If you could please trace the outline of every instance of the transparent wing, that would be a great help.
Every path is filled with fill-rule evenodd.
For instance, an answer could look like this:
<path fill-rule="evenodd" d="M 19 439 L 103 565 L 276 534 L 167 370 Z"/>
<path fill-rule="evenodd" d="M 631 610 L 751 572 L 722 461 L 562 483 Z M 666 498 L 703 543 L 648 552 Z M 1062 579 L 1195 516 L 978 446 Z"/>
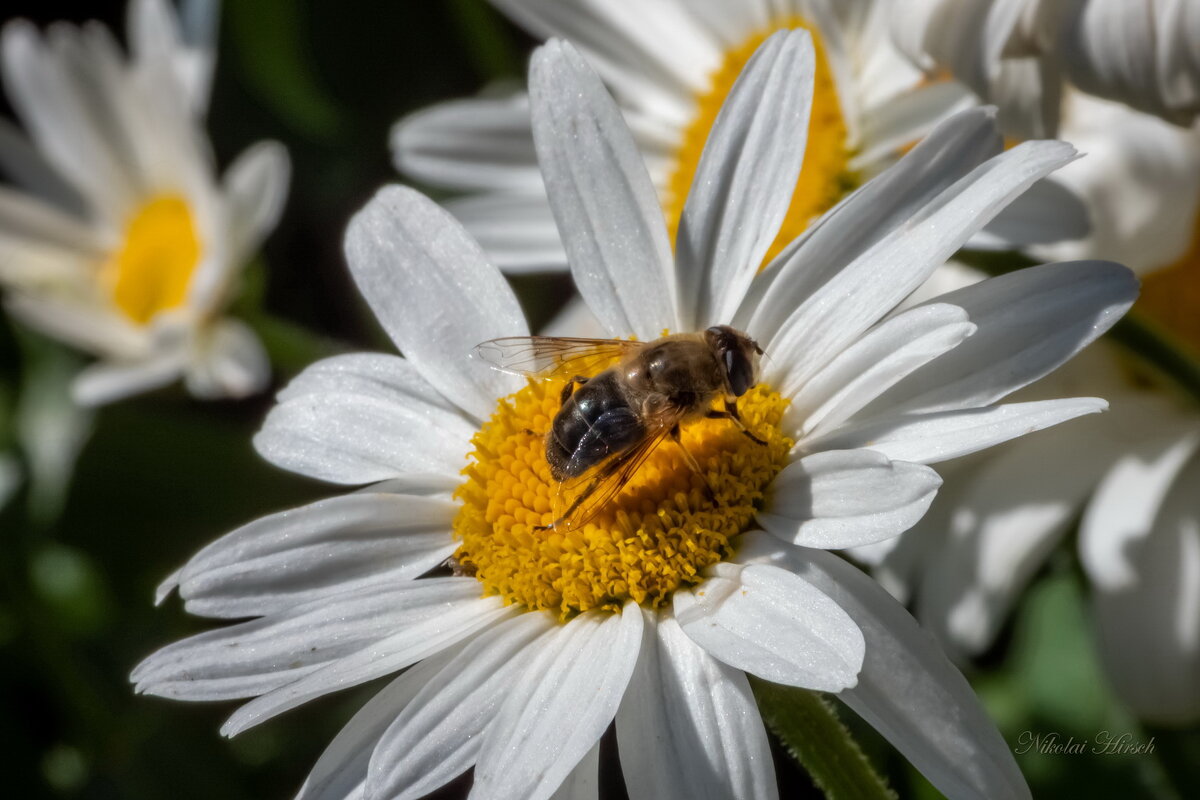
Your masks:
<path fill-rule="evenodd" d="M 570 378 L 577 375 L 592 376 L 608 367 L 614 359 L 619 359 L 645 346 L 645 342 L 625 340 L 534 336 L 494 338 L 476 345 L 473 355 L 496 369 L 510 373 L 546 379 L 558 377 Z"/>
<path fill-rule="evenodd" d="M 676 421 L 672 420 L 652 430 L 641 442 L 606 460 L 584 474 L 560 484 L 554 507 L 556 519 L 549 527 L 569 530 L 582 527 L 619 494 L 621 490 L 668 434 Z"/>

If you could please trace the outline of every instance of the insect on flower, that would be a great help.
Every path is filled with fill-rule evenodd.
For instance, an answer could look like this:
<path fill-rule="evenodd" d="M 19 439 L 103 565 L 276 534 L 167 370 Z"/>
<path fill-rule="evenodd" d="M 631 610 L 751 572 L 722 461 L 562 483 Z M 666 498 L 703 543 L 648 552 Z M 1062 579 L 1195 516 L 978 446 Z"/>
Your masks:
<path fill-rule="evenodd" d="M 694 419 L 728 419 L 755 443 L 766 444 L 742 423 L 736 401 L 758 381 L 761 348 L 752 338 L 727 325 L 718 325 L 701 332 L 673 334 L 648 342 L 625 340 L 533 336 L 497 338 L 477 345 L 474 353 L 497 369 L 544 380 L 565 379 L 560 407 L 544 437 L 546 459 L 552 476 L 559 485 L 557 501 L 564 509 L 548 527 L 581 527 L 617 494 L 664 438 L 670 437 L 680 449 L 689 468 L 704 481 L 708 496 L 715 502 L 716 497 L 696 459 L 684 447 L 679 426 Z"/>

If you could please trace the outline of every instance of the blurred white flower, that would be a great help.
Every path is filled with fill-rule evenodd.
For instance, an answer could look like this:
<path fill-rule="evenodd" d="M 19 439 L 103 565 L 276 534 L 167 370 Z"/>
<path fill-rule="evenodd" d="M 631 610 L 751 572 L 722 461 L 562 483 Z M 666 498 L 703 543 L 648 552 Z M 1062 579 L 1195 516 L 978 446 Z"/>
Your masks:
<path fill-rule="evenodd" d="M 1103 261 L 1055 264 L 983 282 L 902 312 L 892 312 L 963 242 L 1031 184 L 1075 156 L 1060 142 L 1029 142 L 1005 152 L 987 112 L 968 112 L 939 126 L 894 167 L 853 194 L 759 271 L 787 209 L 801 164 L 815 62 L 807 32 L 769 37 L 735 85 L 706 145 L 672 251 L 653 184 L 616 104 L 572 46 L 555 41 L 535 52 L 530 81 L 534 140 L 550 199 L 581 295 L 610 335 L 646 338 L 726 322 L 752 333 L 770 354 L 762 380 L 738 401 L 743 416 L 767 445 L 754 444 L 722 419 L 690 423 L 682 436 L 721 503 L 708 497 L 674 445 L 656 448 L 627 487 L 581 529 L 548 529 L 555 490 L 539 435 L 560 404 L 561 383 L 521 380 L 466 357 L 477 342 L 528 331 L 514 294 L 453 217 L 412 189 L 385 187 L 350 224 L 345 249 L 354 280 L 404 357 L 360 353 L 317 362 L 286 387 L 254 442 L 266 459 L 307 476 L 368 489 L 257 520 L 206 547 L 162 586 L 160 599 L 177 587 L 189 612 L 221 619 L 251 619 L 183 640 L 152 655 L 132 673 L 139 691 L 185 700 L 251 699 L 222 728 L 230 736 L 314 698 L 413 666 L 369 702 L 329 746 L 300 792 L 300 798 L 421 797 L 474 765 L 473 798 L 595 796 L 597 740 L 615 718 L 624 776 L 634 798 L 777 797 L 767 740 L 745 676 L 838 693 L 950 798 L 1029 797 L 1013 757 L 965 682 L 913 619 L 872 580 L 825 550 L 893 538 L 923 515 L 940 481 L 929 466 L 1105 407 L 1094 397 L 999 405 L 1001 398 L 1056 368 L 1115 321 L 1137 293 L 1129 270 Z M 472 576 L 419 577 L 451 557 Z"/>
<path fill-rule="evenodd" d="M 7 307 L 25 322 L 100 358 L 73 383 L 74 398 L 85 404 L 104 402 L 183 378 L 191 392 L 200 397 L 241 396 L 263 388 L 270 369 L 260 343 L 244 324 L 219 316 L 236 291 L 239 271 L 277 219 L 285 197 L 289 169 L 286 151 L 277 143 L 261 142 L 242 154 L 218 183 L 201 120 L 207 101 L 213 54 L 206 46 L 184 43 L 173 11 L 164 0 L 132 0 L 129 7 L 130 58 L 124 58 L 110 32 L 101 26 L 54 25 L 42 36 L 25 20 L 7 23 L 0 39 L 0 63 L 7 94 L 29 137 L 8 124 L 0 125 L 0 166 L 18 188 L 0 187 L 0 281 L 7 289 Z"/>
<path fill-rule="evenodd" d="M 1085 420 L 1060 429 L 1054 437 L 1031 437 L 942 466 L 945 484 L 929 513 L 901 539 L 854 550 L 854 556 L 873 565 L 876 576 L 897 598 L 913 601 L 917 615 L 957 660 L 981 654 L 993 641 L 1029 582 L 1080 518 L 1078 552 L 1090 585 L 1101 662 L 1120 698 L 1142 719 L 1162 724 L 1188 724 L 1200 717 L 1200 504 L 1199 414 L 1145 374 L 1135 373 L 1127 355 L 1101 341 L 1047 378 L 1019 394 L 1026 401 L 1084 391 L 1103 393 L 1113 408 L 1103 419 Z M 984 276 L 962 267 L 945 267 L 939 280 L 971 284 Z"/>
<path fill-rule="evenodd" d="M 896 5 L 892 25 L 896 44 L 926 70 L 947 69 L 986 102 L 1001 107 L 1001 129 L 1023 139 L 1057 135 L 1061 99 L 1068 83 L 1095 96 L 1116 101 L 1183 126 L 1192 125 L 1200 109 L 1200 7 L 1189 0 L 920 0 Z"/>
<path fill-rule="evenodd" d="M 1057 396 L 1069 380 L 1073 391 L 1104 394 L 1115 408 L 1104 424 L 1080 423 L 1051 442 L 1019 442 L 981 460 L 947 469 L 947 484 L 932 512 L 894 553 L 884 544 L 858 553 L 899 596 L 915 591 L 919 617 L 959 656 L 977 655 L 989 646 L 1022 590 L 1084 508 L 1079 553 L 1092 583 L 1102 660 L 1120 696 L 1143 719 L 1180 725 L 1200 719 L 1200 619 L 1194 614 L 1200 586 L 1200 558 L 1193 532 L 1200 517 L 1200 477 L 1186 444 L 1200 429 L 1200 413 L 1154 379 L 1130 370 L 1116 350 L 1101 348 L 1072 364 L 1028 397 Z M 1087 156 L 1059 170 L 1054 179 L 1081 199 L 1091 218 L 1091 231 L 1077 240 L 1025 248 L 1039 258 L 1111 258 L 1126 263 L 1143 277 L 1143 292 L 1135 311 L 1193 358 L 1200 358 L 1200 133 L 1135 109 L 1151 111 L 1176 122 L 1189 122 L 1196 111 L 1196 35 L 1183 36 L 1196 4 L 1083 2 L 1065 6 L 1036 2 L 955 4 L 927 2 L 896 17 L 898 43 L 926 68 L 947 67 L 986 100 L 998 103 L 1013 136 L 1053 129 Z M 1032 220 L 1040 216 L 1049 228 L 1062 223 L 1057 208 L 1023 200 Z M 1066 86 L 1057 67 L 1064 63 L 1077 86 L 1131 103 L 1134 108 Z M 962 272 L 942 279 L 969 283 L 983 276 Z M 1103 566 L 1121 558 L 1121 569 Z M 1127 479 L 1141 471 L 1146 480 Z"/>
<path fill-rule="evenodd" d="M 558 36 L 571 40 L 596 68 L 620 106 L 649 171 L 673 235 L 715 117 L 748 57 L 767 36 L 778 30 L 805 28 L 813 34 L 817 53 L 816 85 L 805 160 L 791 205 L 768 256 L 772 256 L 855 187 L 885 167 L 955 108 L 962 108 L 966 93 L 951 82 L 928 83 L 891 45 L 888 30 L 890 2 L 829 2 L 825 0 L 750 0 L 724 3 L 677 0 L 492 0 L 495 6 L 538 38 Z M 534 156 L 527 96 L 518 94 L 451 101 L 414 113 L 394 126 L 391 143 L 397 168 L 410 179 L 467 194 L 446 205 L 482 245 L 489 256 L 504 272 L 566 268 L 566 260 Z"/>

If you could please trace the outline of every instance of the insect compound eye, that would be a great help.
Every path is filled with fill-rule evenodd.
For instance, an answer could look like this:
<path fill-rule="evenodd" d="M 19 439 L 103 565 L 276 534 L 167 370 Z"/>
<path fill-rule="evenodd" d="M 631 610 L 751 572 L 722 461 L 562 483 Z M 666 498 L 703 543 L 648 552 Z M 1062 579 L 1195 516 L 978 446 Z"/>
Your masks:
<path fill-rule="evenodd" d="M 750 361 L 740 349 L 734 348 L 726 348 L 723 354 L 724 365 L 728 382 L 731 390 L 735 396 L 740 396 L 748 390 L 754 381 L 753 368 Z"/>

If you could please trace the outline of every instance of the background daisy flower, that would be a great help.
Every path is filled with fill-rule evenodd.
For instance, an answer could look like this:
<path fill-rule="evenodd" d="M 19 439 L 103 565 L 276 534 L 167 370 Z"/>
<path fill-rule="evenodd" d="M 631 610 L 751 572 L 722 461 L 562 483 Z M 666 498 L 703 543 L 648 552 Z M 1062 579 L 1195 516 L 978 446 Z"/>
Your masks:
<path fill-rule="evenodd" d="M 139 691 L 186 700 L 251 699 L 222 728 L 230 736 L 311 699 L 410 667 L 361 710 L 319 759 L 300 797 L 422 796 L 474 765 L 474 797 L 545 797 L 595 786 L 597 740 L 613 720 L 630 795 L 775 797 L 772 763 L 745 676 L 836 693 L 951 797 L 1024 797 L 1029 788 L 962 677 L 884 589 L 826 550 L 893 538 L 923 514 L 941 481 L 928 465 L 1104 408 L 1094 397 L 999 405 L 1002 397 L 1058 366 L 1119 317 L 1137 292 L 1128 269 L 1101 262 L 1052 265 L 988 281 L 896 314 L 892 311 L 971 235 L 1032 183 L 1075 157 L 1061 142 L 1031 142 L 1005 152 L 986 112 L 968 113 L 939 127 L 894 168 L 857 191 L 759 272 L 787 210 L 801 165 L 815 60 L 807 32 L 768 38 L 733 89 L 700 161 L 672 252 L 653 185 L 616 105 L 572 46 L 554 41 L 536 53 L 530 78 L 534 138 L 567 253 L 586 303 L 611 333 L 649 338 L 728 320 L 755 335 L 772 356 L 762 382 L 744 397 L 743 415 L 768 446 L 753 444 L 721 419 L 689 425 L 684 438 L 721 502 L 713 503 L 671 447 L 656 450 L 633 484 L 580 530 L 536 531 L 554 518 L 546 497 L 554 490 L 535 430 L 555 407 L 560 386 L 522 381 L 465 357 L 476 342 L 529 330 L 511 290 L 478 245 L 450 215 L 410 188 L 386 187 L 351 222 L 345 250 L 356 284 L 404 357 L 357 353 L 316 363 L 285 388 L 254 443 L 279 466 L 327 481 L 370 488 L 255 521 L 206 547 L 161 587 L 160 598 L 177 588 L 190 612 L 221 619 L 253 618 L 181 641 L 152 655 L 132 673 Z M 474 576 L 421 577 L 451 556 Z"/>
<path fill-rule="evenodd" d="M 24 322 L 99 358 L 72 385 L 76 401 L 87 404 L 105 402 L 183 378 L 196 397 L 242 396 L 262 389 L 270 373 L 266 356 L 254 334 L 244 324 L 220 316 L 237 289 L 239 271 L 275 223 L 284 201 L 290 167 L 283 147 L 266 141 L 247 150 L 218 182 L 202 124 L 212 66 L 209 49 L 184 43 L 172 8 L 161 0 L 133 0 L 129 7 L 129 59 L 121 53 L 105 27 L 55 25 L 44 36 L 23 20 L 7 23 L 0 40 L 0 58 L 6 92 L 28 135 L 6 124 L 0 131 L 0 160 L 16 187 L 0 189 L 0 277 L 9 310 Z"/>
<path fill-rule="evenodd" d="M 1114 403 L 1114 425 L 1083 424 L 1065 432 L 1053 449 L 1031 441 L 1006 448 L 991 461 L 957 465 L 946 471 L 949 486 L 932 513 L 899 550 L 884 556 L 887 546 L 859 553 L 900 597 L 914 596 L 920 618 L 960 657 L 979 656 L 994 643 L 1017 600 L 1083 512 L 1077 552 L 1092 591 L 1092 608 L 1102 660 L 1118 696 L 1141 718 L 1158 724 L 1185 725 L 1200 719 L 1200 624 L 1192 611 L 1200 583 L 1200 555 L 1191 532 L 1200 508 L 1179 498 L 1195 496 L 1198 486 L 1189 444 L 1200 421 L 1194 401 L 1179 397 L 1179 388 L 1113 348 L 1104 348 L 1062 372 L 1041 396 L 1054 396 L 1068 382 L 1077 391 L 1100 392 Z M 928 68 L 948 68 L 986 100 L 998 102 L 1012 134 L 1051 128 L 1088 155 L 1060 171 L 1056 178 L 1079 198 L 1092 219 L 1092 231 L 1076 240 L 1026 248 L 1030 255 L 1043 259 L 1109 256 L 1130 265 L 1145 281 L 1134 315 L 1186 363 L 1200 357 L 1200 225 L 1200 133 L 1176 124 L 1192 121 L 1198 80 L 1190 61 L 1186 3 L 1110 3 L 1093 0 L 1059 9 L 1052 3 L 976 3 L 944 19 L 945 5 L 930 2 L 895 18 L 900 43 Z M 968 283 L 983 278 L 979 272 L 961 271 L 950 279 Z M 1046 208 L 1047 225 L 1059 224 L 1051 208 Z"/>
<path fill-rule="evenodd" d="M 892 47 L 888 34 L 888 3 L 764 2 L 707 3 L 574 0 L 497 0 L 493 5 L 538 38 L 561 36 L 580 48 L 618 101 L 651 176 L 673 237 L 706 140 L 736 78 L 757 46 L 774 31 L 802 28 L 813 34 L 816 51 L 816 81 L 804 163 L 787 214 L 767 255 L 772 257 L 856 186 L 879 171 L 965 99 L 961 88 L 951 82 L 929 82 Z M 397 168 L 407 177 L 430 186 L 466 193 L 446 205 L 478 240 L 495 263 L 507 272 L 565 268 L 567 263 L 536 162 L 530 126 L 528 98 L 522 93 L 447 102 L 405 117 L 392 131 L 392 149 Z"/>

